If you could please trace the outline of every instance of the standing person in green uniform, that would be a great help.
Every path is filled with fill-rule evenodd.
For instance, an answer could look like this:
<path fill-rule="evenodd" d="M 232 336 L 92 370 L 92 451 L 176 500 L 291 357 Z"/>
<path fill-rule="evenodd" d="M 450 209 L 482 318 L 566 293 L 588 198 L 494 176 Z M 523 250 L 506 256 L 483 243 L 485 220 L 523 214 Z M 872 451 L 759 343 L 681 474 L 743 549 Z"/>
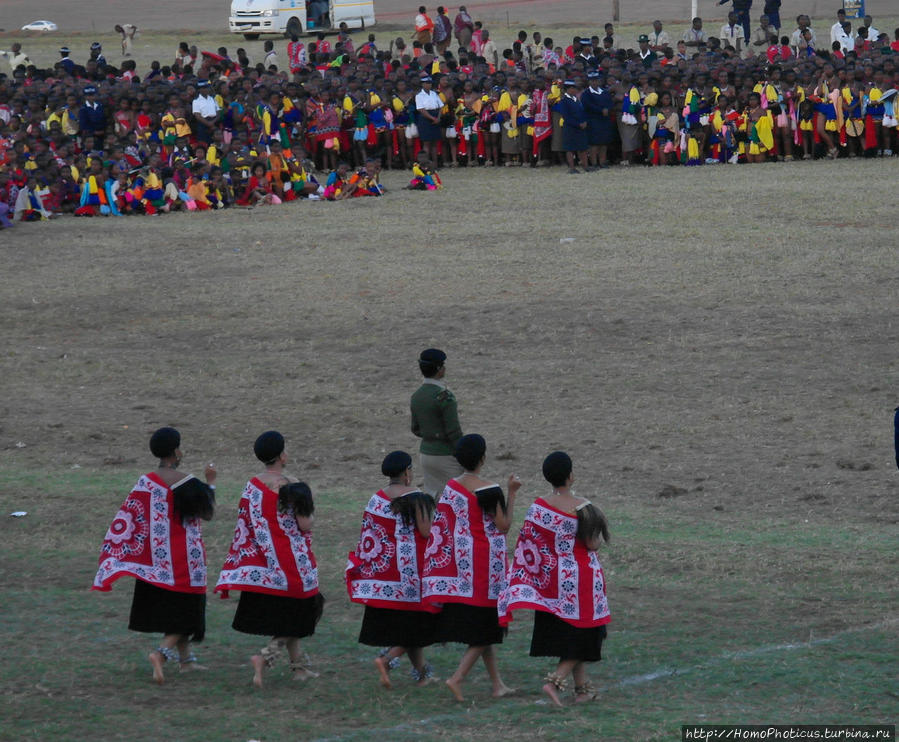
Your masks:
<path fill-rule="evenodd" d="M 458 416 L 456 399 L 444 382 L 446 353 L 437 349 L 426 349 L 419 356 L 419 366 L 424 378 L 423 384 L 412 396 L 410 404 L 411 412 L 411 429 L 414 435 L 422 439 L 420 446 L 420 463 L 424 478 L 423 490 L 436 498 L 440 496 L 448 480 L 461 474 L 462 470 L 454 456 L 456 442 L 463 436 Z"/>

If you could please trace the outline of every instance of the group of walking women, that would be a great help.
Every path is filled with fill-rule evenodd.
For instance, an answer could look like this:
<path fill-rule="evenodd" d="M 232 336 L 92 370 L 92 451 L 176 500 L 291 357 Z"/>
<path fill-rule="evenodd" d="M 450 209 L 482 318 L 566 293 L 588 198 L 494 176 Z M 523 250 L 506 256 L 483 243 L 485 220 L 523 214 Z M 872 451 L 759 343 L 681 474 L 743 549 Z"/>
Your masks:
<path fill-rule="evenodd" d="M 448 481 L 437 499 L 413 486 L 412 457 L 398 450 L 385 456 L 380 471 L 387 481 L 366 504 L 358 544 L 349 554 L 345 580 L 351 601 L 365 605 L 359 642 L 382 649 L 374 662 L 380 684 L 388 690 L 393 686 L 391 674 L 406 654 L 414 681 L 423 686 L 437 682 L 424 650 L 437 643 L 458 643 L 466 646 L 454 673 L 444 682 L 456 700 L 462 701 L 464 679 L 480 658 L 491 680 L 494 698 L 515 692 L 502 681 L 495 646 L 501 643 L 516 610 L 535 611 L 530 656 L 558 658 L 558 665 L 545 679 L 541 690 L 559 707 L 572 675 L 576 703 L 597 698 L 584 664 L 599 660 L 609 618 L 603 573 L 596 551 L 609 536 L 606 518 L 595 505 L 574 495 L 572 460 L 562 451 L 551 453 L 543 463 L 543 473 L 552 490 L 529 507 L 509 566 L 506 541 L 521 481 L 511 474 L 505 491 L 482 473 L 486 460 L 486 441 L 474 433 L 455 442 L 455 457 L 463 472 Z M 107 591 L 120 576 L 136 577 L 129 629 L 164 634 L 159 646 L 148 654 L 155 682 L 164 683 L 167 663 L 176 663 L 182 671 L 200 669 L 189 642 L 202 640 L 205 628 L 206 558 L 200 523 L 213 517 L 216 468 L 206 467 L 206 482 L 177 472 L 182 457 L 180 434 L 171 427 L 154 432 L 149 447 L 160 463 L 156 470 L 141 477 L 117 514 L 105 537 L 93 589 Z M 251 659 L 254 685 L 262 687 L 266 672 L 286 653 L 293 679 L 315 678 L 299 642 L 314 633 L 323 605 L 311 540 L 315 506 L 310 488 L 286 473 L 287 455 L 283 435 L 271 430 L 257 437 L 253 450 L 264 469 L 248 482 L 240 499 L 234 537 L 214 591 L 241 591 L 232 627 L 242 632 L 271 638 Z"/>

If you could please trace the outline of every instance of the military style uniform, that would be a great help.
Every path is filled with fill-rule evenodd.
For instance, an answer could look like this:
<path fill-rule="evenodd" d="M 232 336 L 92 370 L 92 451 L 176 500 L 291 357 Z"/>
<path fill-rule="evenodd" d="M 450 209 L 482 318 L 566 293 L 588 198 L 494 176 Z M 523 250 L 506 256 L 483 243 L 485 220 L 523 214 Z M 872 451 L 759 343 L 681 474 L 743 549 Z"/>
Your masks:
<path fill-rule="evenodd" d="M 461 474 L 462 470 L 454 456 L 456 442 L 463 436 L 458 417 L 456 398 L 442 380 L 426 378 L 421 386 L 411 397 L 411 432 L 421 439 L 420 450 L 420 463 L 424 478 L 424 491 L 436 497 L 441 494 L 448 480 Z"/>

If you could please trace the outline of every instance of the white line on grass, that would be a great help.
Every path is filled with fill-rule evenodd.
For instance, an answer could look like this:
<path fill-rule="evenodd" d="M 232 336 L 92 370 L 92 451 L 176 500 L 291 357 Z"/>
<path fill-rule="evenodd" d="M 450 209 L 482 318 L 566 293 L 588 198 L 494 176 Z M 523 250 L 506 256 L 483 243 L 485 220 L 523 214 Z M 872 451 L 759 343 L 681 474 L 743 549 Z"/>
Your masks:
<path fill-rule="evenodd" d="M 629 687 L 645 684 L 661 679 L 687 674 L 706 667 L 727 661 L 751 658 L 767 654 L 786 652 L 834 643 L 845 635 L 882 629 L 899 623 L 899 616 L 876 623 L 844 630 L 830 636 L 805 641 L 763 646 L 752 649 L 723 653 L 691 666 L 680 668 L 663 668 L 650 673 L 627 677 L 613 683 L 604 685 L 606 689 L 617 687 Z M 311 742 L 344 742 L 362 735 L 369 739 L 372 735 L 386 735 L 407 732 L 413 733 L 432 723 L 459 719 L 459 712 L 450 714 L 442 714 L 385 728 L 365 728 L 343 735 L 316 739 Z M 536 703 L 532 700 L 505 703 L 505 707 L 512 705 L 522 706 Z M 476 710 L 469 706 L 463 713 L 467 716 Z"/>

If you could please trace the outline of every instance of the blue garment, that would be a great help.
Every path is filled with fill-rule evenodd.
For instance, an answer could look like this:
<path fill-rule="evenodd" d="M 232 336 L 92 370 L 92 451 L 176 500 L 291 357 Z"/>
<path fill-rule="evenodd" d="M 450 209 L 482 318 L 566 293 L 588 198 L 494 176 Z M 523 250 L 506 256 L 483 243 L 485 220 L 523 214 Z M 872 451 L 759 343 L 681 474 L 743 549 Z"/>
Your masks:
<path fill-rule="evenodd" d="M 102 103 L 97 103 L 92 107 L 86 101 L 79 110 L 79 123 L 82 134 L 86 134 L 105 135 L 106 125 L 106 117 L 104 108 Z"/>
<path fill-rule="evenodd" d="M 588 123 L 584 107 L 579 100 L 566 94 L 561 99 L 559 103 L 561 113 L 563 120 L 562 130 L 563 150 L 567 152 L 580 152 L 588 149 L 587 130 L 580 125 Z"/>
<path fill-rule="evenodd" d="M 587 137 L 589 146 L 608 145 L 614 140 L 614 127 L 610 113 L 603 113 L 603 111 L 612 112 L 614 104 L 613 98 L 609 92 L 601 89 L 598 93 L 589 88 L 580 96 L 587 120 Z"/>

